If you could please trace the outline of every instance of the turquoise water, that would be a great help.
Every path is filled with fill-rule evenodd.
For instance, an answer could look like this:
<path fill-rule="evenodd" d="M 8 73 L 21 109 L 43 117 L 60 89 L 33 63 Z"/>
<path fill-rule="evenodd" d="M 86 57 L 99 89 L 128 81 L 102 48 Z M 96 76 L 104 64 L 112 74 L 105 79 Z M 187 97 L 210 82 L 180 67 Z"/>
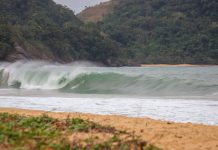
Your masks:
<path fill-rule="evenodd" d="M 10 107 L 34 109 L 59 111 L 82 112 L 105 114 L 119 114 L 129 116 L 137 116 L 141 117 L 146 116 L 166 120 L 203 123 L 208 124 L 218 124 L 218 116 L 217 112 L 218 108 L 218 66 L 192 67 L 125 67 L 119 68 L 103 67 L 99 67 L 94 64 L 86 62 L 81 62 L 63 65 L 39 61 L 33 61 L 29 62 L 21 61 L 14 63 L 0 63 L 0 107 Z"/>

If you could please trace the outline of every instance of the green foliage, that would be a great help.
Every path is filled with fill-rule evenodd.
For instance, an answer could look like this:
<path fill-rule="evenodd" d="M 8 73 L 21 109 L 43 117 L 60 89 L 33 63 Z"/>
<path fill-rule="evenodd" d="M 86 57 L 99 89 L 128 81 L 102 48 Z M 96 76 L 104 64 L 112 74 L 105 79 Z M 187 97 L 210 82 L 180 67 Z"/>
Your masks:
<path fill-rule="evenodd" d="M 203 64 L 218 64 L 218 2 L 215 0 L 125 0 L 118 0 L 118 4 L 114 7 L 113 11 L 104 17 L 103 21 L 98 23 L 97 25 L 89 23 L 85 24 L 76 18 L 72 11 L 60 5 L 55 4 L 52 0 L 1 0 L 0 7 L 0 60 L 5 60 L 11 57 L 16 58 L 16 54 L 22 54 L 28 58 L 46 59 L 64 62 L 68 62 L 76 60 L 88 60 L 102 62 L 107 65 L 114 66 L 126 64 L 131 65 L 135 65 L 143 63 L 169 63 L 173 64 L 180 63 Z M 21 47 L 21 51 L 16 50 L 17 45 Z"/>
<path fill-rule="evenodd" d="M 28 117 L 16 115 L 11 115 L 7 113 L 0 113 L 0 149 L 34 150 L 82 150 L 89 149 L 93 150 L 110 149 L 124 149 L 128 150 L 133 148 L 132 147 L 139 149 L 152 150 L 160 150 L 154 146 L 150 145 L 143 141 L 133 135 L 129 134 L 125 132 L 118 131 L 111 127 L 107 127 L 96 124 L 95 123 L 77 118 L 61 120 L 51 118 L 45 115 L 37 117 Z M 91 133 L 95 132 L 103 136 L 107 134 L 111 134 L 111 138 L 105 141 L 102 141 L 96 137 L 77 138 L 72 141 L 68 139 L 69 136 L 76 133 L 77 134 L 81 133 L 82 134 L 88 132 L 91 136 Z M 127 138 L 121 138 L 125 136 Z"/>
<path fill-rule="evenodd" d="M 103 21 L 98 24 L 100 28 L 114 40 L 120 43 L 124 48 L 129 49 L 126 54 L 130 60 L 140 63 L 181 63 L 204 64 L 218 64 L 218 30 L 217 26 L 218 18 L 218 0 L 133 0 L 118 0 L 119 2 L 115 7 L 113 11 L 106 16 Z"/>
<path fill-rule="evenodd" d="M 10 32 L 11 36 L 7 35 L 7 41 L 1 41 L 5 39 L 1 39 L 0 52 L 0 59 L 7 59 L 6 54 L 8 55 L 15 50 L 15 44 L 18 45 L 24 49 L 30 58 L 48 58 L 58 60 L 64 62 L 69 62 L 73 60 L 86 60 L 99 61 L 109 65 L 112 61 L 114 64 L 119 63 L 117 59 L 119 55 L 120 48 L 117 44 L 105 36 L 102 35 L 95 27 L 91 26 L 85 25 L 78 19 L 76 17 L 71 10 L 60 5 L 55 4 L 52 0 L 5 0 L 1 0 L 0 7 L 0 36 L 5 36 L 6 33 L 2 33 L 2 31 L 6 32 L 7 31 L 1 24 L 12 27 Z"/>
<path fill-rule="evenodd" d="M 1 25 L 0 23 L 0 59 L 1 59 L 7 56 L 8 52 L 11 52 L 13 49 L 13 44 L 11 40 L 11 36 L 10 29 L 5 25 Z"/>
<path fill-rule="evenodd" d="M 13 147 L 17 149 L 44 149 L 49 146 L 49 147 L 53 147 L 55 145 L 59 145 L 54 147 L 56 147 L 56 149 L 65 149 L 69 147 L 69 145 L 64 137 L 61 137 L 61 133 L 58 129 L 53 126 L 53 123 L 57 122 L 57 120 L 50 118 L 46 116 L 38 117 L 31 117 L 29 118 L 16 115 L 10 115 L 6 113 L 2 114 L 0 114 L 0 145 L 5 145 L 5 147 Z"/>

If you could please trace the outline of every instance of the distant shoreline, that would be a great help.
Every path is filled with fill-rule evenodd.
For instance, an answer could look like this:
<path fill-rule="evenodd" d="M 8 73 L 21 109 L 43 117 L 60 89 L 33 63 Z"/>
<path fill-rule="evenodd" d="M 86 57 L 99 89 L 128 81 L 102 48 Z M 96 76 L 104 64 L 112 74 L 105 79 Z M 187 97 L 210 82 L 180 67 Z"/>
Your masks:
<path fill-rule="evenodd" d="M 179 67 L 203 67 L 214 66 L 218 66 L 218 65 L 210 65 L 204 64 L 200 65 L 186 64 L 142 64 L 139 66 L 144 67 L 168 67 L 172 66 Z"/>
<path fill-rule="evenodd" d="M 0 108 L 0 113 L 7 112 L 7 113 L 23 115 L 32 116 L 38 116 L 44 114 L 46 114 L 51 117 L 60 119 L 64 119 L 68 117 L 86 119 L 97 123 L 103 125 L 108 125 L 116 128 L 120 130 L 126 130 L 129 132 L 133 132 L 137 135 L 141 136 L 143 140 L 145 140 L 152 144 L 154 144 L 159 147 L 165 149 L 171 149 L 182 150 L 187 149 L 198 150 L 202 150 L 206 149 L 211 150 L 218 148 L 218 126 L 212 126 L 196 124 L 188 123 L 178 123 L 162 121 L 155 120 L 148 118 L 131 118 L 123 116 L 109 115 L 97 115 L 93 114 L 73 113 L 50 112 L 33 110 L 29 110 L 10 108 Z"/>

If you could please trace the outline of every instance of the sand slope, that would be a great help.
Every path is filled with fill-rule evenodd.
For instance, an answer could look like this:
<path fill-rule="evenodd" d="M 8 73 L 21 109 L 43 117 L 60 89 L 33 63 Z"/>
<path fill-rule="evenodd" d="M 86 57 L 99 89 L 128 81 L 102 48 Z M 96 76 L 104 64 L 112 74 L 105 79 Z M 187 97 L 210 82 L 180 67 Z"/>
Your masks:
<path fill-rule="evenodd" d="M 181 123 L 166 122 L 154 120 L 147 118 L 130 118 L 122 116 L 108 116 L 88 114 L 74 113 L 59 113 L 39 111 L 26 110 L 16 109 L 0 108 L 0 113 L 3 112 L 15 113 L 23 115 L 32 115 L 30 116 L 40 115 L 44 113 L 52 117 L 59 118 L 66 118 L 69 114 L 71 118 L 72 117 L 78 117 L 84 119 L 88 119 L 97 123 L 104 125 L 110 125 L 122 130 L 127 130 L 130 132 L 134 132 L 138 135 L 142 136 L 143 139 L 164 149 L 169 150 L 218 150 L 218 126 L 210 126 L 193 124 L 189 123 L 185 124 Z"/>

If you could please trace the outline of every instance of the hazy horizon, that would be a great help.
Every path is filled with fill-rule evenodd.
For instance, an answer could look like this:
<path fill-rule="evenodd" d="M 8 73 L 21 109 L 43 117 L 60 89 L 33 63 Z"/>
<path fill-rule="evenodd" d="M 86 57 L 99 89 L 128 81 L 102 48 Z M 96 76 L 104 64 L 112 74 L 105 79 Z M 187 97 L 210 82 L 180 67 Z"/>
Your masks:
<path fill-rule="evenodd" d="M 57 2 L 55 3 L 65 5 L 74 11 L 75 13 L 76 14 L 80 12 L 85 9 L 86 5 L 87 7 L 92 6 L 93 6 L 100 3 L 101 2 L 105 2 L 110 0 L 54 0 L 54 2 Z"/>

